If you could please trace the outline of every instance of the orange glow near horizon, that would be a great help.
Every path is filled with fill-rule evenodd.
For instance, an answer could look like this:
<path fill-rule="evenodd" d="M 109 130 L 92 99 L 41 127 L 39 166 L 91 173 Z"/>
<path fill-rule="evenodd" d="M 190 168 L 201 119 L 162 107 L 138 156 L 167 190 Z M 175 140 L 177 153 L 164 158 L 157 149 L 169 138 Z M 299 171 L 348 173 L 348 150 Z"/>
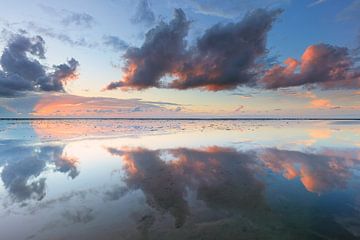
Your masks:
<path fill-rule="evenodd" d="M 310 107 L 313 108 L 328 108 L 333 107 L 333 106 L 330 101 L 331 100 L 323 99 L 315 99 L 310 102 Z"/>

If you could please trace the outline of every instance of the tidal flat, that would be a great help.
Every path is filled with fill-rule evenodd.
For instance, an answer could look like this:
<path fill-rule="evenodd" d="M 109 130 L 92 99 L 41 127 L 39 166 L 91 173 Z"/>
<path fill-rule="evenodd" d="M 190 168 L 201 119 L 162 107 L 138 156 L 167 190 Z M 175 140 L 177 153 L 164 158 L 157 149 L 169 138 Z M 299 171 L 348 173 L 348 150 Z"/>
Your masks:
<path fill-rule="evenodd" d="M 102 119 L 64 120 L 0 120 L 0 225 L 1 239 L 78 239 L 277 239 L 360 239 L 360 121 L 354 120 L 270 120 L 266 121 L 254 120 L 120 120 Z"/>

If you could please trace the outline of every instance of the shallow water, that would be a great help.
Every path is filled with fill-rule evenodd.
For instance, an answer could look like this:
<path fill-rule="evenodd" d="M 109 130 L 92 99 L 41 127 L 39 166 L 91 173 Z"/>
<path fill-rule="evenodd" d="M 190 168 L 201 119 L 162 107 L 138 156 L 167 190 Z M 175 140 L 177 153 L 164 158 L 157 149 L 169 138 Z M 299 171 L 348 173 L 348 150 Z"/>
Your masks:
<path fill-rule="evenodd" d="M 0 229 L 1 239 L 196 239 L 360 239 L 360 121 L 255 121 L 225 120 L 219 121 L 173 120 L 63 120 L 15 121 L 0 121 Z"/>

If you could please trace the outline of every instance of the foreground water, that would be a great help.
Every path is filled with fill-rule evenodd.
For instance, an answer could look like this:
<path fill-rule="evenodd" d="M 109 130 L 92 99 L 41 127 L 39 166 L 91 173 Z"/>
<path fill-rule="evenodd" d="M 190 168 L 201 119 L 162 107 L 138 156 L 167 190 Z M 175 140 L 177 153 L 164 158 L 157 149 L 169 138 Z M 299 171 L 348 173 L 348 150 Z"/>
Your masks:
<path fill-rule="evenodd" d="M 84 120 L 0 121 L 0 240 L 40 239 L 232 239 L 360 239 L 360 121 L 194 121 Z"/>

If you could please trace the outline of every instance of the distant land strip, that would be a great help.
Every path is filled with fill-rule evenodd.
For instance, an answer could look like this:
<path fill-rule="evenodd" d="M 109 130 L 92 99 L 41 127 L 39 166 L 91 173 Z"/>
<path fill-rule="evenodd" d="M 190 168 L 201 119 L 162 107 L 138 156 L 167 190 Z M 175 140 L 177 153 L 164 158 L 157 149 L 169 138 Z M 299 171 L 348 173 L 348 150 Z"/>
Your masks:
<path fill-rule="evenodd" d="M 315 117 L 293 118 L 281 118 L 283 117 L 276 118 L 272 117 L 266 118 L 257 118 L 253 117 L 249 118 L 197 118 L 125 118 L 127 117 L 121 118 L 96 118 L 98 117 L 90 118 L 60 118 L 56 117 L 58 118 L 0 118 L 0 121 L 8 120 L 17 121 L 21 121 L 50 120 L 165 120 L 186 121 L 190 120 L 193 121 L 197 120 L 204 121 L 214 120 L 219 121 L 231 121 L 235 120 L 254 121 L 268 121 L 275 120 L 284 121 L 315 120 L 333 120 L 337 121 L 338 120 L 342 121 L 343 120 L 360 121 L 360 118 L 321 118 Z"/>

